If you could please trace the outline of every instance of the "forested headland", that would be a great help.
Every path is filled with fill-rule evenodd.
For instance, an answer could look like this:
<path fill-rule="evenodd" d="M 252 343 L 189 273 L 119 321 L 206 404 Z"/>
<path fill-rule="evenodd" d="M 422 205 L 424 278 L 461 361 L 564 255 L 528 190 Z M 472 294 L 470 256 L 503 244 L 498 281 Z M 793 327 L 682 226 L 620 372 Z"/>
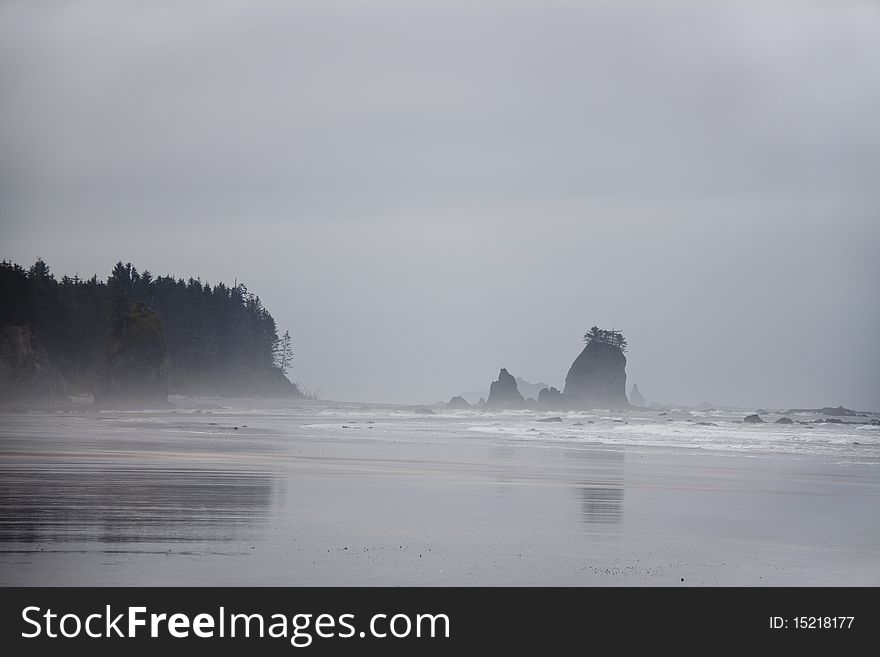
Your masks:
<path fill-rule="evenodd" d="M 154 275 L 118 261 L 107 279 L 62 276 L 58 281 L 46 263 L 39 259 L 28 269 L 7 261 L 0 262 L 0 394 L 4 397 L 94 394 L 96 401 L 129 396 L 156 399 L 171 394 L 239 396 L 302 396 L 296 385 L 287 378 L 292 358 L 289 333 L 280 336 L 274 319 L 258 298 L 242 284 L 211 284 L 197 280 Z"/>

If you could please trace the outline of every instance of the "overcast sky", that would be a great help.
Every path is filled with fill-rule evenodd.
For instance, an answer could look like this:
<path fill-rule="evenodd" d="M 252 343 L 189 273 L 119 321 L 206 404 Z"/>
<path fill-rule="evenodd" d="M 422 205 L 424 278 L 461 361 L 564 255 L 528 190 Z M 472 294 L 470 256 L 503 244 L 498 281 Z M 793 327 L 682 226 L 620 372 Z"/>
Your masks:
<path fill-rule="evenodd" d="M 837 405 L 880 410 L 880 4 L 873 2 L 390 1 L 116 0 L 0 1 L 0 256 L 27 265 L 40 255 L 57 274 L 106 275 L 119 258 L 156 273 L 248 284 L 295 339 L 295 379 L 328 399 L 428 402 L 484 388 L 503 366 L 517 376 L 560 386 L 589 326 L 620 327 L 630 339 L 628 374 L 650 401 L 784 407 Z"/>

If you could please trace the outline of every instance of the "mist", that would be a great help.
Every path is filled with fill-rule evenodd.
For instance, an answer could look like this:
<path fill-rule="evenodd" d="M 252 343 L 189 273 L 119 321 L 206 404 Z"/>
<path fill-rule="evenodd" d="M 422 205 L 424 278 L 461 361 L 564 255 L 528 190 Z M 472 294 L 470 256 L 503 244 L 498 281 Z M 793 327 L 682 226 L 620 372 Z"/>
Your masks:
<path fill-rule="evenodd" d="M 595 324 L 623 329 L 629 341 L 627 376 L 653 402 L 784 407 L 838 405 L 880 411 L 879 197 L 880 151 L 880 7 L 868 2 L 617 3 L 607 2 L 117 2 L 6 2 L 0 5 L 0 76 L 5 100 L 0 126 L 0 256 L 27 265 L 42 256 L 57 274 L 103 275 L 119 259 L 159 274 L 247 284 L 294 339 L 293 380 L 331 400 L 430 402 L 485 387 L 502 366 L 525 379 L 561 386 L 586 329 Z"/>

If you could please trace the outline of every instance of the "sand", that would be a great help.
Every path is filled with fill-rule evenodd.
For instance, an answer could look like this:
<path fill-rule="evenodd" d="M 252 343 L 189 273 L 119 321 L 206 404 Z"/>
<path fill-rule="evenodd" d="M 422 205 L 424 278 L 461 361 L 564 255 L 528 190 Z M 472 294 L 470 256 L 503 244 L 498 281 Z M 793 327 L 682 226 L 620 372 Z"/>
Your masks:
<path fill-rule="evenodd" d="M 408 410 L 371 410 L 315 404 L 278 408 L 242 402 L 147 413 L 7 413 L 0 418 L 0 585 L 502 585 L 649 585 L 672 586 L 739 585 L 880 585 L 880 457 L 877 428 L 836 427 L 821 441 L 803 427 L 746 428 L 717 418 L 718 427 L 694 426 L 693 420 L 663 417 L 621 418 L 599 414 L 566 415 L 561 423 L 538 423 L 535 414 L 416 416 Z M 707 431 L 717 432 L 717 442 L 682 443 Z M 678 425 L 679 440 L 662 438 Z M 653 438 L 633 441 L 657 428 Z"/>

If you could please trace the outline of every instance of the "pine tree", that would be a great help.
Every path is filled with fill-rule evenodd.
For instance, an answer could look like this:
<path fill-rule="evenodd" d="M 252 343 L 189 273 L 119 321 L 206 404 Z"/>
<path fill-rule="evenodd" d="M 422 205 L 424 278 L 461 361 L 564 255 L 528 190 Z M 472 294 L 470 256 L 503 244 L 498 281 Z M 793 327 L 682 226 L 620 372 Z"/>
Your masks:
<path fill-rule="evenodd" d="M 291 338 L 289 331 L 286 330 L 282 337 L 278 339 L 275 348 L 275 364 L 282 374 L 286 375 L 291 364 L 293 355 L 292 351 Z"/>

